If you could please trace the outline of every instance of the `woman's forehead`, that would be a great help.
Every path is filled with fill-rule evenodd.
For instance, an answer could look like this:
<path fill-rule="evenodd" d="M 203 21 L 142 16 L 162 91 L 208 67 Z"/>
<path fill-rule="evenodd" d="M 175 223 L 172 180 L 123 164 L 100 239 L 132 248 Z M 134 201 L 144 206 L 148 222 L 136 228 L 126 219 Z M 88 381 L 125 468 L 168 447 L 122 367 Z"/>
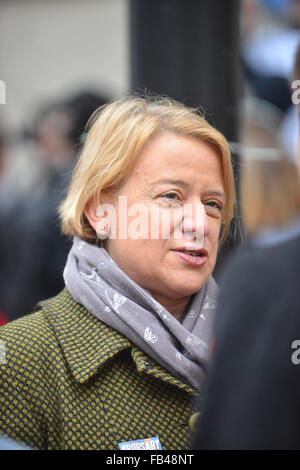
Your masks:
<path fill-rule="evenodd" d="M 188 191 L 192 190 L 204 192 L 210 195 L 226 199 L 224 184 L 221 166 L 215 165 L 195 169 L 192 165 L 190 167 L 174 165 L 169 165 L 163 166 L 154 164 L 149 166 L 145 166 L 141 165 L 133 170 L 129 175 L 125 186 L 135 192 L 146 191 L 150 194 L 172 188 L 177 188 L 184 191 Z"/>
<path fill-rule="evenodd" d="M 176 172 L 176 170 L 180 171 L 194 167 L 208 167 L 212 165 L 217 167 L 220 166 L 220 157 L 211 145 L 197 138 L 186 136 L 181 136 L 169 133 L 157 136 L 149 141 L 141 151 L 138 156 L 134 164 L 134 168 L 138 169 L 142 168 L 147 169 L 163 171 L 168 170 Z"/>

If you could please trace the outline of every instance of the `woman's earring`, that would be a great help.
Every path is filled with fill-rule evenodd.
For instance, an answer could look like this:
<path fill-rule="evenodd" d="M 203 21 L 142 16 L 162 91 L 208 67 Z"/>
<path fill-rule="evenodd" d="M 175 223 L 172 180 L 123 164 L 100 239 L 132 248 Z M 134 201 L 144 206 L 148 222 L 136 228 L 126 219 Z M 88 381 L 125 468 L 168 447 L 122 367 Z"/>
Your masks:
<path fill-rule="evenodd" d="M 107 225 L 102 223 L 104 222 L 98 224 L 96 232 L 98 238 L 101 240 L 105 240 L 108 236 L 109 232 Z"/>

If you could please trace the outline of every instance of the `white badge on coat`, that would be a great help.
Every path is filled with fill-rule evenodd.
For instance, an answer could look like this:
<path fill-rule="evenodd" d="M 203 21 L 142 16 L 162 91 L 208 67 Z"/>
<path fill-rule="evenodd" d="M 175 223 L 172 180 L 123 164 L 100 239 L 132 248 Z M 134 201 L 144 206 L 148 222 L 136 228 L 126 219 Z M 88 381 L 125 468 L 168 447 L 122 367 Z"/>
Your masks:
<path fill-rule="evenodd" d="M 119 443 L 118 444 L 120 450 L 162 450 L 162 447 L 160 441 L 158 437 L 150 437 L 152 438 L 147 438 L 138 440 L 130 441 Z"/>

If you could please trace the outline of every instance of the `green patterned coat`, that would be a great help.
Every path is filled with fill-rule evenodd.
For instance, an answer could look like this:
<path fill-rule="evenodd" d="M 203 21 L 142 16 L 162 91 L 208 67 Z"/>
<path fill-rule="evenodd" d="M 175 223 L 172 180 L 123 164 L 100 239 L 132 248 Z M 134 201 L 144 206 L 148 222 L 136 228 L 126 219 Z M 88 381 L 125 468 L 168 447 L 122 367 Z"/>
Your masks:
<path fill-rule="evenodd" d="M 123 336 L 100 321 L 74 300 L 65 288 L 59 295 L 40 304 L 40 310 L 17 320 L 0 328 L 0 432 L 37 449 L 118 449 L 118 443 L 158 436 L 164 450 L 188 449 L 191 437 L 189 421 L 192 414 L 196 395 L 190 387 L 175 378 Z"/>

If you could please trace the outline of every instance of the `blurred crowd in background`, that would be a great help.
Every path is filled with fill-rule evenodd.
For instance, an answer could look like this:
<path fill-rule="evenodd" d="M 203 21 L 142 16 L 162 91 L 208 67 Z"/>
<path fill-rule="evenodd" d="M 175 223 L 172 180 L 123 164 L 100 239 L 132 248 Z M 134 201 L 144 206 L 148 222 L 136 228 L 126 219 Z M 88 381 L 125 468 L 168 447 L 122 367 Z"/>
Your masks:
<path fill-rule="evenodd" d="M 49 297 L 59 292 L 64 286 L 62 274 L 68 252 L 71 246 L 71 241 L 61 234 L 57 211 L 58 205 L 66 190 L 79 151 L 85 137 L 85 126 L 92 113 L 106 102 L 107 98 L 91 91 L 83 91 L 63 102 L 51 103 L 42 107 L 31 123 L 25 127 L 21 135 L 14 138 L 13 142 L 8 142 L 2 136 L 1 143 L 0 232 L 0 248 L 1 252 L 0 273 L 0 298 L 1 314 L 0 321 L 12 320 L 33 310 L 38 301 Z M 13 153 L 21 150 L 22 154 Z"/>
<path fill-rule="evenodd" d="M 85 125 L 93 111 L 114 97 L 85 87 L 84 82 L 81 89 L 71 95 L 66 91 L 64 99 L 55 100 L 46 96 L 34 114 L 24 116 L 23 127 L 17 134 L 1 130 L 1 114 L 0 119 L 0 324 L 6 322 L 33 311 L 38 301 L 57 294 L 63 287 L 62 273 L 71 242 L 61 235 L 57 209 L 58 204 L 67 187 L 70 176 L 85 136 Z M 241 22 L 242 38 L 240 51 L 243 70 L 241 141 L 244 146 L 255 147 L 282 148 L 291 160 L 296 160 L 298 128 L 296 107 L 292 104 L 289 80 L 292 72 L 295 52 L 300 39 L 300 0 L 244 0 Z M 5 113 L 5 104 L 0 111 Z"/>
<path fill-rule="evenodd" d="M 294 161 L 297 157 L 298 122 L 297 115 L 297 109 L 291 101 L 291 76 L 294 64 L 295 52 L 300 41 L 300 2 L 296 0 L 267 0 L 253 1 L 249 0 L 244 2 L 242 30 L 243 40 L 241 46 L 241 57 L 244 75 L 244 86 L 242 101 L 242 110 L 243 120 L 241 136 L 241 142 L 252 147 L 263 147 L 280 148 Z"/>

